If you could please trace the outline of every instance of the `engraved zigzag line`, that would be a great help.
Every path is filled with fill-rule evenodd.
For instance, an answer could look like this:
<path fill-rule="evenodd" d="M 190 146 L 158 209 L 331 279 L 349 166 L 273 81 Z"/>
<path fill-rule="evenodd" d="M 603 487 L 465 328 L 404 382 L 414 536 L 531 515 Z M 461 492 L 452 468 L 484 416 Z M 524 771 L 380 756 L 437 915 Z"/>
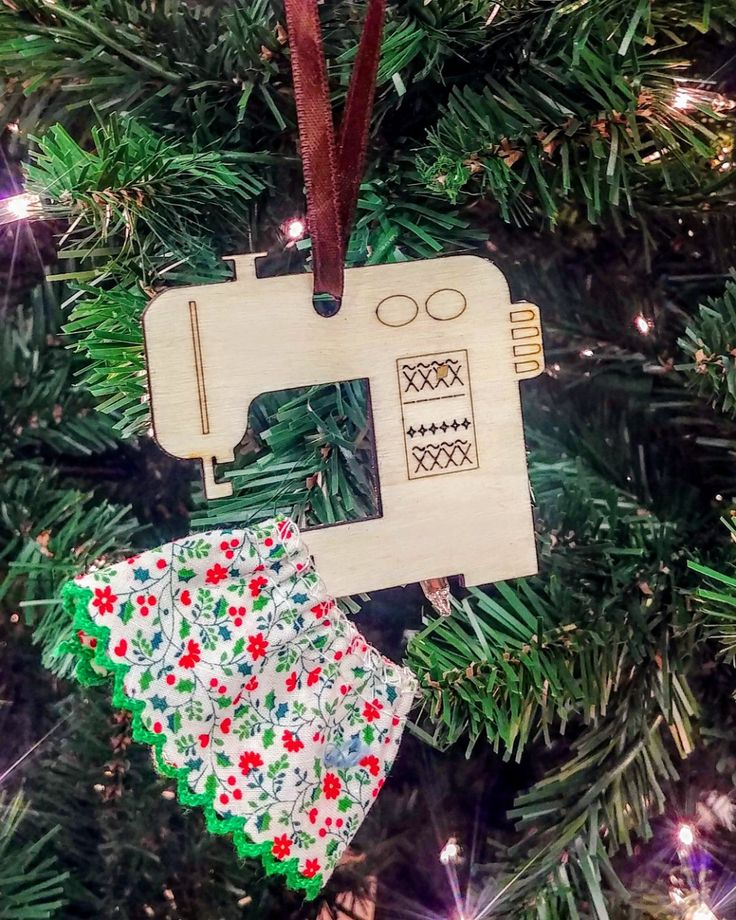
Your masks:
<path fill-rule="evenodd" d="M 419 362 L 414 365 L 406 364 L 402 364 L 402 370 L 415 370 L 419 368 L 428 368 L 435 369 L 440 366 L 445 365 L 454 364 L 459 367 L 462 363 L 462 362 L 456 359 L 452 359 L 448 358 L 447 360 L 435 360 L 429 363 Z"/>
<path fill-rule="evenodd" d="M 431 472 L 437 469 L 444 470 L 451 467 L 458 468 L 473 462 L 470 456 L 470 451 L 472 447 L 472 442 L 459 439 L 453 442 L 443 442 L 421 446 L 413 446 L 412 451 L 413 457 L 417 464 L 414 473 L 421 471 Z"/>

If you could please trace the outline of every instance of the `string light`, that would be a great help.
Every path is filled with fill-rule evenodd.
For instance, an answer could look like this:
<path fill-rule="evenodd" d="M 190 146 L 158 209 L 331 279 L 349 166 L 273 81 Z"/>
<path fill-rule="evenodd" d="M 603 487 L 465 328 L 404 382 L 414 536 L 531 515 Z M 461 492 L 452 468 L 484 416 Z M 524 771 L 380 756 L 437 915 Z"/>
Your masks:
<path fill-rule="evenodd" d="M 706 904 L 701 904 L 689 916 L 688 920 L 719 920 L 713 912 Z"/>
<path fill-rule="evenodd" d="M 455 837 L 450 837 L 445 844 L 440 852 L 439 859 L 442 865 L 457 864 L 461 861 L 461 849 Z"/>
<path fill-rule="evenodd" d="M 40 210 L 40 199 L 38 195 L 27 193 L 18 194 L 4 199 L 0 199 L 0 224 L 7 224 L 19 221 L 38 214 Z"/>
<path fill-rule="evenodd" d="M 642 335 L 648 335 L 654 324 L 641 313 L 638 313 L 634 318 L 633 323 L 638 332 Z"/>
<path fill-rule="evenodd" d="M 692 846 L 695 839 L 695 835 L 692 827 L 688 824 L 681 824 L 678 830 L 678 837 L 679 841 L 683 846 L 688 848 Z"/>
<path fill-rule="evenodd" d="M 675 94 L 672 104 L 674 108 L 681 110 L 686 110 L 693 104 L 693 98 L 689 92 L 685 90 L 678 90 Z"/>
<path fill-rule="evenodd" d="M 736 106 L 736 102 L 722 94 L 703 89 L 699 87 L 685 87 L 681 86 L 675 90 L 671 104 L 672 108 L 684 112 L 689 111 L 697 107 L 708 109 L 717 114 L 721 114 L 732 109 Z"/>
<path fill-rule="evenodd" d="M 292 217 L 285 221 L 283 225 L 283 231 L 288 240 L 292 242 L 295 242 L 303 238 L 307 231 L 306 223 L 303 218 L 297 217 Z"/>

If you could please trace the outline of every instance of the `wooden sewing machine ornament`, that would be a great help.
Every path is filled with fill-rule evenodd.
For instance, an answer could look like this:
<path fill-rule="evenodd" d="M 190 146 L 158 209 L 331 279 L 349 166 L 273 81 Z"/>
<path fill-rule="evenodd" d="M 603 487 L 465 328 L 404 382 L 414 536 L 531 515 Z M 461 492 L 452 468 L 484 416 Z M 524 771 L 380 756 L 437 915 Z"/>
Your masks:
<path fill-rule="evenodd" d="M 338 142 L 331 157 L 324 156 L 324 137 L 333 137 L 324 61 L 312 54 L 320 39 L 316 0 L 287 0 L 286 6 L 313 247 L 314 274 L 258 278 L 257 255 L 234 256 L 235 278 L 228 282 L 166 290 L 153 299 L 143 318 L 154 435 L 160 446 L 175 457 L 202 461 L 206 495 L 210 500 L 232 494 L 232 485 L 216 480 L 215 465 L 231 462 L 246 428 L 250 405 L 264 392 L 365 378 L 369 387 L 381 507 L 375 518 L 309 530 L 306 541 L 331 595 L 344 596 L 446 575 L 463 575 L 467 586 L 532 574 L 537 567 L 518 382 L 542 373 L 543 357 L 539 310 L 529 303 L 512 304 L 506 280 L 498 268 L 479 256 L 461 255 L 436 260 L 344 269 L 344 247 L 362 171 L 385 0 L 371 0 Z M 317 94 L 325 117 L 315 130 L 314 105 L 305 117 L 304 95 Z"/>
<path fill-rule="evenodd" d="M 518 380 L 536 376 L 544 368 L 538 307 L 524 303 L 512 304 L 504 274 L 488 260 L 469 255 L 346 270 L 343 306 L 336 315 L 325 319 L 312 308 L 312 277 L 308 274 L 263 278 L 256 276 L 256 255 L 235 256 L 236 278 L 231 282 L 169 289 L 155 298 L 144 313 L 144 326 L 154 433 L 159 446 L 176 457 L 202 460 L 207 498 L 230 496 L 232 484 L 215 480 L 215 464 L 230 462 L 247 426 L 249 408 L 260 393 L 354 379 L 368 379 L 380 494 L 379 517 L 311 530 L 305 538 L 331 594 L 343 596 L 443 575 L 464 574 L 467 586 L 535 573 L 536 559 Z"/>

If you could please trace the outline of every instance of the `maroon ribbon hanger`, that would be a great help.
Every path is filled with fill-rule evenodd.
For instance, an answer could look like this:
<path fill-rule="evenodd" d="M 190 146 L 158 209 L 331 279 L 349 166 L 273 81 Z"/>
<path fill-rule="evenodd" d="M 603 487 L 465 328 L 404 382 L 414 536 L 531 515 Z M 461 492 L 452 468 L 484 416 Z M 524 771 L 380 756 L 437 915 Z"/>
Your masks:
<path fill-rule="evenodd" d="M 308 225 L 312 243 L 315 309 L 323 316 L 332 316 L 340 309 L 344 286 L 344 266 L 347 243 L 364 167 L 375 88 L 386 0 L 368 0 L 368 9 L 349 85 L 346 102 L 337 139 L 333 122 L 317 0 L 285 0 L 285 6 L 301 151 L 306 189 Z"/>

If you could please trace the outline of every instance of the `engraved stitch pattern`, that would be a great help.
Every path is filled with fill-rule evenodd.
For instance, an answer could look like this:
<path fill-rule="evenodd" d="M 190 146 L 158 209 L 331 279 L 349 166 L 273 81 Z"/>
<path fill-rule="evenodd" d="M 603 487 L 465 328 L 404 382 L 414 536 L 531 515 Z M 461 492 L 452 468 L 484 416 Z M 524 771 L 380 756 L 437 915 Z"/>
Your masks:
<path fill-rule="evenodd" d="M 442 471 L 452 468 L 458 469 L 464 466 L 469 466 L 473 464 L 471 453 L 473 445 L 470 441 L 458 440 L 452 442 L 431 443 L 421 447 L 415 445 L 412 449 L 412 455 L 416 464 L 414 472 L 418 473 L 421 469 L 427 472 Z"/>
<path fill-rule="evenodd" d="M 474 421 L 471 380 L 467 350 L 462 349 L 397 359 L 397 369 L 408 479 L 415 479 L 475 469 L 479 467 Z"/>
<path fill-rule="evenodd" d="M 469 419 L 465 418 L 461 421 L 455 419 L 451 422 L 444 421 L 439 425 L 433 423 L 427 427 L 423 424 L 416 429 L 412 425 L 407 429 L 406 434 L 411 438 L 422 436 L 423 437 L 428 434 L 434 435 L 441 431 L 444 435 L 451 429 L 456 432 L 461 428 L 467 431 L 471 426 Z"/>
<path fill-rule="evenodd" d="M 402 368 L 402 373 L 404 380 L 403 394 L 408 394 L 414 392 L 419 393 L 426 390 L 433 391 L 442 389 L 449 390 L 455 385 L 464 386 L 464 382 L 460 375 L 462 368 L 459 362 L 451 359 L 444 361 L 433 361 L 427 364 L 421 362 L 415 365 L 405 363 Z"/>

